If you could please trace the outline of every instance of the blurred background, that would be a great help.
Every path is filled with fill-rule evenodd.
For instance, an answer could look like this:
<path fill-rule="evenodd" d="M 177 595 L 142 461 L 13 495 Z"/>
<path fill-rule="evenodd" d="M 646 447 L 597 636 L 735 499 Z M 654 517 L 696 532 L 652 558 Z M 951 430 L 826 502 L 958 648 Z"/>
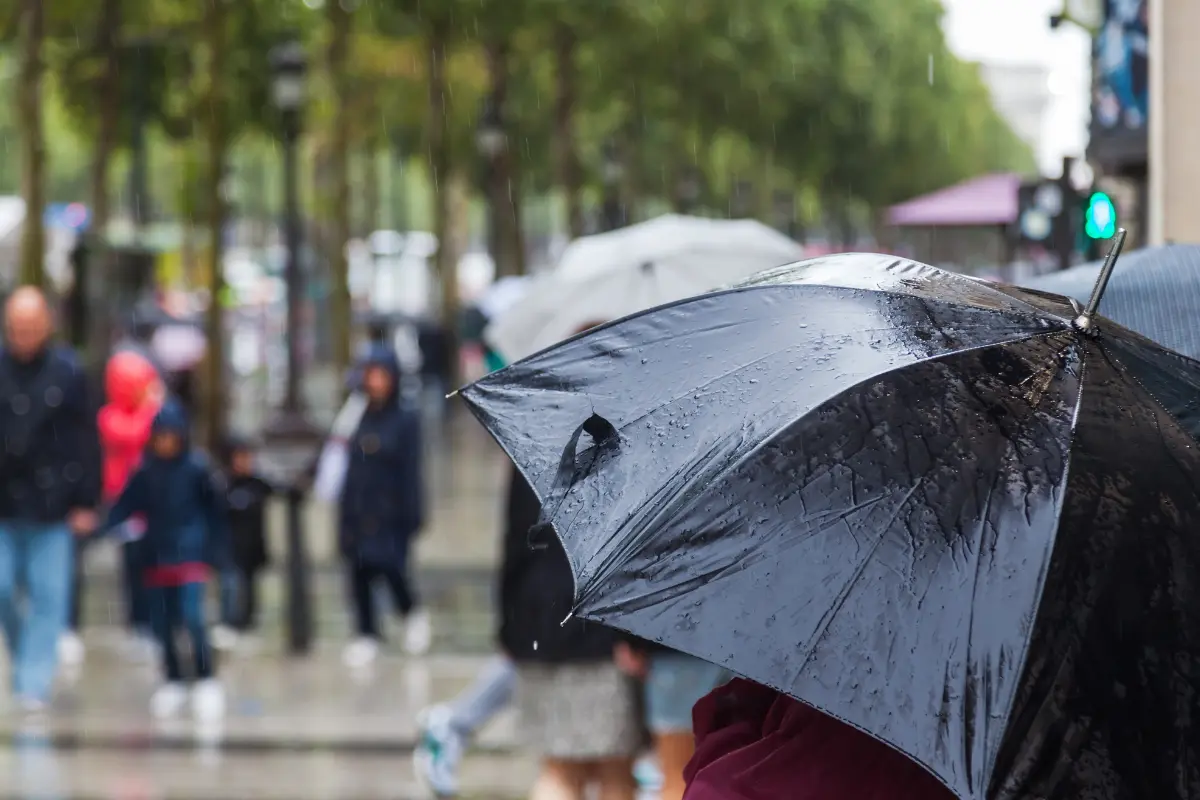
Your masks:
<path fill-rule="evenodd" d="M 121 337 L 143 322 L 159 335 L 156 349 L 186 381 L 207 443 L 235 430 L 271 438 L 280 419 L 303 418 L 314 442 L 344 399 L 344 376 L 369 328 L 384 329 L 408 367 L 433 386 L 451 387 L 486 370 L 478 312 L 501 280 L 549 272 L 571 240 L 672 214 L 757 220 L 798 243 L 807 256 L 851 250 L 892 252 L 993 279 L 1015 280 L 1089 260 L 1120 222 L 1136 244 L 1199 238 L 1187 180 L 1200 166 L 1179 130 L 1189 130 L 1198 56 L 1185 43 L 1200 34 L 1200 4 L 1142 0 L 653 0 L 5 0 L 0 18 L 0 287 L 40 283 L 57 299 L 64 333 L 98 366 Z M 321 658 L 323 643 L 347 638 L 328 507 L 305 500 L 301 525 L 274 509 L 272 549 L 306 554 L 268 575 L 266 651 L 318 655 L 280 670 L 250 655 L 233 667 L 234 712 L 220 736 L 152 727 L 119 665 L 94 656 L 53 724 L 31 732 L 13 721 L 4 729 L 0 797 L 396 797 L 416 792 L 404 756 L 414 745 L 416 708 L 464 686 L 491 642 L 491 599 L 503 462 L 475 426 L 450 407 L 429 438 L 432 523 L 418 545 L 419 578 L 438 622 L 431 656 L 389 661 L 363 684 Z M 502 719 L 466 774 L 477 796 L 519 796 L 531 772 Z M 111 565 L 98 553 L 89 564 L 90 638 L 103 643 L 107 610 L 118 601 Z"/>

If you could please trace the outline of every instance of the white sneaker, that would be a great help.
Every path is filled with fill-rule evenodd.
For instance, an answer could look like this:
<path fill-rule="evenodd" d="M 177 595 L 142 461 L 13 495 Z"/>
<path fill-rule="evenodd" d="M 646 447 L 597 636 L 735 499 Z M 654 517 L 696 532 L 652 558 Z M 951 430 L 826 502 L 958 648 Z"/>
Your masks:
<path fill-rule="evenodd" d="M 378 654 L 378 643 L 374 638 L 363 637 L 355 640 L 346 647 L 343 653 L 343 661 L 346 666 L 355 669 L 363 668 L 371 664 L 376 658 Z"/>
<path fill-rule="evenodd" d="M 458 793 L 458 767 L 464 751 L 464 742 L 451 723 L 451 712 L 448 707 L 439 706 L 422 712 L 418 719 L 420 734 L 413 756 L 415 773 L 435 796 L 441 798 L 455 797 Z"/>
<path fill-rule="evenodd" d="M 156 718 L 163 719 L 177 715 L 183 708 L 187 701 L 187 687 L 181 683 L 172 682 L 163 685 L 157 689 L 151 699 L 151 712 Z"/>
<path fill-rule="evenodd" d="M 192 691 L 192 711 L 196 719 L 203 721 L 210 721 L 223 718 L 225 710 L 225 697 L 222 685 L 215 678 L 197 682 Z"/>
<path fill-rule="evenodd" d="M 409 615 L 405 622 L 405 630 L 404 649 L 407 654 L 414 656 L 425 655 L 430 649 L 432 637 L 431 621 L 428 612 L 422 611 L 416 611 Z"/>
<path fill-rule="evenodd" d="M 215 648 L 222 651 L 228 651 L 232 650 L 236 647 L 239 636 L 237 631 L 230 627 L 225 625 L 218 625 L 213 628 L 211 633 L 212 643 Z"/>
<path fill-rule="evenodd" d="M 57 648 L 59 660 L 64 667 L 76 667 L 83 663 L 86 652 L 84 643 L 74 631 L 67 631 L 59 637 Z"/>

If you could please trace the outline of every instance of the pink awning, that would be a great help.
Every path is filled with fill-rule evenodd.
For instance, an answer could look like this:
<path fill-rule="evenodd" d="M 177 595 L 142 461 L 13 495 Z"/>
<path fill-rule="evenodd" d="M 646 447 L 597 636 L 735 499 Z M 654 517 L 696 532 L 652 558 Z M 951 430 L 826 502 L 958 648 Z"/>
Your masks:
<path fill-rule="evenodd" d="M 1015 222 L 1018 214 L 1018 190 L 1023 178 L 1018 173 L 997 173 L 983 176 L 900 203 L 888 209 L 887 223 L 894 226 L 976 226 L 1003 225 Z"/>

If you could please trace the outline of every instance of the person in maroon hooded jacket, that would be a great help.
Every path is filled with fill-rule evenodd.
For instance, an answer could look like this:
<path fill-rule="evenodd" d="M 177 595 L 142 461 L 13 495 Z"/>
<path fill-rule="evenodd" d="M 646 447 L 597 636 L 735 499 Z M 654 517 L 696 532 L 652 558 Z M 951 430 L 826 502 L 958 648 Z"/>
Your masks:
<path fill-rule="evenodd" d="M 772 689 L 737 678 L 704 697 L 694 708 L 696 751 L 684 774 L 688 785 L 684 800 L 871 800 L 955 800 L 955 795 L 920 765 L 889 746 L 852 727 Z"/>

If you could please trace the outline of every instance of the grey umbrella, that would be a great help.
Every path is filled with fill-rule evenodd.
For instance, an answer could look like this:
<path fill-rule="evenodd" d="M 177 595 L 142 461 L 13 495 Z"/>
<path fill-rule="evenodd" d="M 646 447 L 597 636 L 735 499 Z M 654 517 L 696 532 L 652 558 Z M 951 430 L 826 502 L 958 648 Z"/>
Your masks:
<path fill-rule="evenodd" d="M 1100 308 L 1101 314 L 1156 341 L 1160 344 L 1196 359 L 1200 359 L 1200 245 L 1171 245 L 1140 250 L 1121 257 L 1116 267 Z M 1028 288 L 1064 295 L 1086 304 L 1100 269 L 1100 263 L 1096 262 L 1030 279 L 1022 284 Z"/>

